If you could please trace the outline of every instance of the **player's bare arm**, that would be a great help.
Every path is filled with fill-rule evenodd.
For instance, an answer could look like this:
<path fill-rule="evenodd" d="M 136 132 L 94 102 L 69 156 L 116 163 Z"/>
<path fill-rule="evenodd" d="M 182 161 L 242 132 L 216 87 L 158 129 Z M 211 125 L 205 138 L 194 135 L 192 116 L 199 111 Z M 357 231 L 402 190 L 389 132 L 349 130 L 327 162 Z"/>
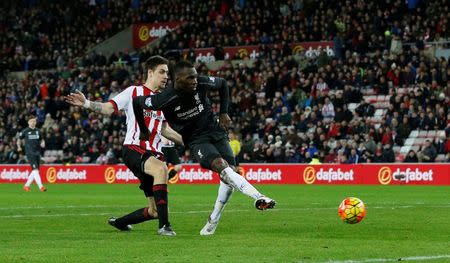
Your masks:
<path fill-rule="evenodd" d="M 17 148 L 18 152 L 21 152 L 22 151 L 22 147 L 21 146 L 22 142 L 20 141 L 23 141 L 19 138 L 18 137 L 17 144 Z"/>
<path fill-rule="evenodd" d="M 221 113 L 219 116 L 219 123 L 223 128 L 228 129 L 230 127 L 231 121 L 231 120 L 228 114 L 226 113 Z"/>
<path fill-rule="evenodd" d="M 74 106 L 84 107 L 85 108 L 92 111 L 100 113 L 106 115 L 110 115 L 114 112 L 114 108 L 112 104 L 113 103 L 108 102 L 104 103 L 99 102 L 95 102 L 87 100 L 83 93 L 77 90 L 75 93 L 72 93 L 65 97 L 65 101 L 70 104 Z"/>
<path fill-rule="evenodd" d="M 161 134 L 166 138 L 174 142 L 179 145 L 184 146 L 183 139 L 182 141 L 182 136 L 172 129 L 167 123 L 163 123 L 161 131 Z"/>
<path fill-rule="evenodd" d="M 220 104 L 219 124 L 225 129 L 229 128 L 231 124 L 231 120 L 228 114 L 229 98 L 229 89 L 226 80 L 222 78 L 216 78 L 219 82 L 217 86 L 219 90 Z"/>

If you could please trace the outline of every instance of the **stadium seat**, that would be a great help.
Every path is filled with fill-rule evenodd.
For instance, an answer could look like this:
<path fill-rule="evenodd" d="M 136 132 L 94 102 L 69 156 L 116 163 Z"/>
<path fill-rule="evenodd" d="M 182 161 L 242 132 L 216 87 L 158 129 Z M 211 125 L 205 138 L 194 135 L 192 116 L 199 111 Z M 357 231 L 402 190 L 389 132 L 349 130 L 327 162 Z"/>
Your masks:
<path fill-rule="evenodd" d="M 370 103 L 374 103 L 377 102 L 377 96 L 375 95 L 367 95 L 369 96 L 364 96 L 364 100 Z"/>
<path fill-rule="evenodd" d="M 396 88 L 397 94 L 402 95 L 406 93 L 407 93 L 407 89 L 405 88 L 398 88 L 397 90 Z"/>
<path fill-rule="evenodd" d="M 397 154 L 395 160 L 395 162 L 403 162 L 404 158 L 404 155 L 402 154 Z"/>
<path fill-rule="evenodd" d="M 400 153 L 400 151 L 401 147 L 399 146 L 394 146 L 393 149 L 394 153 L 396 153 L 396 154 Z"/>
<path fill-rule="evenodd" d="M 420 130 L 415 130 L 411 131 L 411 133 L 409 134 L 409 138 L 414 138 L 418 137 L 419 131 Z"/>
<path fill-rule="evenodd" d="M 372 89 L 362 89 L 361 91 L 363 95 L 374 95 L 377 93 Z"/>
<path fill-rule="evenodd" d="M 400 149 L 400 154 L 406 155 L 408 153 L 411 148 L 411 146 L 402 146 Z"/>
<path fill-rule="evenodd" d="M 384 110 L 382 109 L 376 109 L 375 114 L 374 115 L 378 117 L 385 115 L 384 114 Z"/>
<path fill-rule="evenodd" d="M 406 146 L 412 146 L 414 144 L 415 140 L 415 138 L 410 138 L 406 139 L 406 140 L 404 144 Z"/>
<path fill-rule="evenodd" d="M 415 146 L 411 146 L 411 149 L 409 150 L 412 150 L 416 152 L 416 153 L 419 152 L 421 147 L 416 145 Z"/>
<path fill-rule="evenodd" d="M 437 156 L 435 160 L 435 162 L 445 162 L 446 158 L 445 154 L 441 154 L 437 155 Z"/>
<path fill-rule="evenodd" d="M 357 103 L 349 103 L 348 106 L 348 110 L 352 112 L 356 111 L 354 110 L 360 105 Z"/>
<path fill-rule="evenodd" d="M 417 137 L 422 138 L 426 138 L 428 133 L 427 131 L 420 131 Z"/>
<path fill-rule="evenodd" d="M 425 142 L 426 138 L 415 138 L 413 144 L 413 145 L 418 146 L 422 146 Z"/>
<path fill-rule="evenodd" d="M 437 131 L 435 130 L 430 130 L 432 131 L 428 131 L 427 136 L 427 138 L 434 139 L 436 136 L 437 138 Z"/>

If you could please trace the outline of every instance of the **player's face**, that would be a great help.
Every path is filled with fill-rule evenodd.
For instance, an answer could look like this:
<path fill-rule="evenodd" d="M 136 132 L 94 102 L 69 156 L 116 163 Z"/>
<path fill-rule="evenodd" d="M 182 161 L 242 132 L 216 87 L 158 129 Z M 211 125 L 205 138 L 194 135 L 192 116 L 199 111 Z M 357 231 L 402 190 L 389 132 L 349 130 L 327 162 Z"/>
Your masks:
<path fill-rule="evenodd" d="M 148 75 L 150 79 L 151 77 L 154 86 L 159 88 L 163 88 L 166 86 L 168 79 L 168 75 L 169 71 L 168 69 L 168 65 L 164 64 L 160 64 L 162 65 L 158 65 L 154 70 L 149 70 Z"/>
<path fill-rule="evenodd" d="M 29 119 L 28 122 L 29 127 L 33 129 L 36 127 L 36 121 L 37 123 L 36 118 L 31 118 L 33 119 Z"/>
<path fill-rule="evenodd" d="M 197 79 L 197 72 L 195 68 L 185 68 L 185 69 L 178 73 L 176 77 L 176 88 L 185 92 L 187 92 L 191 93 L 195 91 L 197 87 L 198 84 Z"/>

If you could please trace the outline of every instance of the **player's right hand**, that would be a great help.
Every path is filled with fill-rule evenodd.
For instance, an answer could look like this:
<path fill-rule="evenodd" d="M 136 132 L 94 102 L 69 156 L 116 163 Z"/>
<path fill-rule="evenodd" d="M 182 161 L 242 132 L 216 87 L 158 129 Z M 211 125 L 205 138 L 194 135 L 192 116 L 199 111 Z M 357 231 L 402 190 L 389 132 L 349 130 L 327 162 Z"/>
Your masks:
<path fill-rule="evenodd" d="M 76 90 L 75 93 L 71 93 L 67 96 L 65 97 L 65 101 L 70 104 L 76 106 L 83 106 L 86 100 L 86 98 L 83 93 L 78 90 Z"/>

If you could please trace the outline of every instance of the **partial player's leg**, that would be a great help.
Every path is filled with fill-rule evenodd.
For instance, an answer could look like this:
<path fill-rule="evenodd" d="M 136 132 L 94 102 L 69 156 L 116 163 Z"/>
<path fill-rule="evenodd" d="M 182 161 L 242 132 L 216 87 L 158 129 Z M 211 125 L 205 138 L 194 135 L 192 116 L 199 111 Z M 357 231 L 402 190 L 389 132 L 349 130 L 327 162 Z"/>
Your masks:
<path fill-rule="evenodd" d="M 132 229 L 132 224 L 136 224 L 144 222 L 149 220 L 156 219 L 158 216 L 156 211 L 156 207 L 153 195 L 153 177 L 146 175 L 141 172 L 141 159 L 142 155 L 134 150 L 125 147 L 123 150 L 124 161 L 126 165 L 140 181 L 140 185 L 139 187 L 144 193 L 148 201 L 148 207 L 141 208 L 133 212 L 123 216 L 119 218 L 113 217 L 109 218 L 108 223 L 113 226 L 122 231 L 128 231 Z"/>
<path fill-rule="evenodd" d="M 148 207 L 141 208 L 131 213 L 126 215 L 119 218 L 111 217 L 108 221 L 109 224 L 113 226 L 122 231 L 128 231 L 132 229 L 132 225 L 141 223 L 146 221 L 155 219 L 158 217 L 155 203 L 153 197 L 147 197 L 148 201 Z"/>
<path fill-rule="evenodd" d="M 31 191 L 30 186 L 34 180 L 35 176 L 34 178 L 34 170 L 32 170 L 28 176 L 28 178 L 24 186 L 23 185 L 23 190 L 27 192 L 30 192 Z"/>
<path fill-rule="evenodd" d="M 151 152 L 143 155 L 142 164 L 142 170 L 145 174 L 149 176 L 153 176 L 154 181 L 153 186 L 153 193 L 156 205 L 158 215 L 159 223 L 159 227 L 158 234 L 162 235 L 171 236 L 175 236 L 176 234 L 171 228 L 170 223 L 168 219 L 168 196 L 167 192 L 168 170 L 166 164 L 155 157 L 151 156 Z"/>
<path fill-rule="evenodd" d="M 30 191 L 30 186 L 33 181 L 35 181 L 39 188 L 43 193 L 47 189 L 43 186 L 39 172 L 40 159 L 39 155 L 27 155 L 27 158 L 30 163 L 32 170 L 30 174 L 26 183 L 23 188 L 26 191 Z"/>
<path fill-rule="evenodd" d="M 214 234 L 219 222 L 221 216 L 226 204 L 229 200 L 230 199 L 233 192 L 233 187 L 221 181 L 220 180 L 219 191 L 218 189 L 218 194 L 213 210 L 208 219 L 207 222 L 200 232 L 200 235 L 210 235 Z"/>
<path fill-rule="evenodd" d="M 227 140 L 224 139 L 214 143 L 214 145 L 220 153 L 222 158 L 216 158 L 212 161 L 211 166 L 212 170 L 218 172 L 222 180 L 227 183 L 231 185 L 236 189 L 248 196 L 255 199 L 255 207 L 260 210 L 264 210 L 273 208 L 276 203 L 274 200 L 267 197 L 263 195 L 254 187 L 242 176 L 237 173 L 231 168 L 229 164 L 234 165 L 235 160 L 230 146 Z"/>
<path fill-rule="evenodd" d="M 168 168 L 168 180 L 170 180 L 175 177 L 182 167 L 179 155 L 175 146 L 165 146 L 161 149 L 164 155 L 164 158 L 167 164 Z"/>
<path fill-rule="evenodd" d="M 212 212 L 208 218 L 207 222 L 200 232 L 201 235 L 210 235 L 214 234 L 214 233 L 226 204 L 230 198 L 233 192 L 233 187 L 227 183 L 226 183 L 221 180 L 218 191 L 218 195 Z M 199 162 L 201 166 L 207 169 L 211 170 L 210 161 L 220 157 L 220 153 L 215 146 L 209 143 L 190 144 L 191 151 L 193 154 L 195 159 Z"/>

